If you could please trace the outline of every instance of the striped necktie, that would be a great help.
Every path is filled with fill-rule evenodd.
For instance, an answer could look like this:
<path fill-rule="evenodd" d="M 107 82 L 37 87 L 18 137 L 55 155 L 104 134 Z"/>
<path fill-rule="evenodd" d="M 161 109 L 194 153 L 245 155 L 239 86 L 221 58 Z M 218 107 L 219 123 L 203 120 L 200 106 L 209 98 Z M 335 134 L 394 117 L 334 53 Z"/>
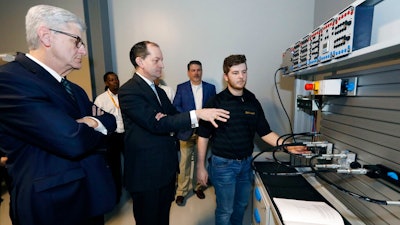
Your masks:
<path fill-rule="evenodd" d="M 70 82 L 64 78 L 61 81 L 61 83 L 64 87 L 65 89 L 71 97 L 74 101 L 75 99 L 72 89 L 70 85 Z"/>

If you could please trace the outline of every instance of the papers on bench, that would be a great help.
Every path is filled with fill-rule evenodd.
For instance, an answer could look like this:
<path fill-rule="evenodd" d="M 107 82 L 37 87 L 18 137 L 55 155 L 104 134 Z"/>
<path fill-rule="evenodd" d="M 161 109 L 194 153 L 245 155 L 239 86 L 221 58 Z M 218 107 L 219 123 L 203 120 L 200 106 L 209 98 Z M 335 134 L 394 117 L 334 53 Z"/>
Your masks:
<path fill-rule="evenodd" d="M 333 208 L 324 202 L 314 201 L 307 201 L 291 199 L 273 198 L 274 201 L 277 206 L 282 217 L 283 223 L 286 225 L 344 225 L 343 219 L 339 213 Z"/>

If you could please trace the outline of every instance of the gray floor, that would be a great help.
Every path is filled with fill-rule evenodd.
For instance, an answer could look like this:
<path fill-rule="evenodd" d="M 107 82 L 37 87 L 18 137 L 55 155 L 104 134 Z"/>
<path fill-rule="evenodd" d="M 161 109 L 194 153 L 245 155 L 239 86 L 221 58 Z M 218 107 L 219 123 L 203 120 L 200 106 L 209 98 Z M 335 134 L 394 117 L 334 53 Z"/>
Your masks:
<path fill-rule="evenodd" d="M 193 195 L 187 197 L 185 206 L 180 207 L 173 203 L 171 207 L 170 225 L 210 225 L 214 224 L 215 196 L 213 186 L 205 190 L 206 198 L 202 200 Z M 132 203 L 127 193 L 124 193 L 121 203 L 110 213 L 106 217 L 106 225 L 133 225 L 135 224 L 132 212 Z M 1 203 L 0 210 L 0 225 L 12 225 L 8 215 L 9 195 L 6 193 L 1 197 L 5 200 Z M 243 225 L 251 225 L 251 203 L 246 212 Z"/>

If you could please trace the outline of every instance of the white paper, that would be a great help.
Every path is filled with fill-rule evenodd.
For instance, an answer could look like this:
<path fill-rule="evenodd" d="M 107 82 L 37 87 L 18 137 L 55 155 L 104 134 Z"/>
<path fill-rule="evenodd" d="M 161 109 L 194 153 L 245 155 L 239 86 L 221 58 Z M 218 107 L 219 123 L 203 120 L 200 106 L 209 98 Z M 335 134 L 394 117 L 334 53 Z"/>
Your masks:
<path fill-rule="evenodd" d="M 307 201 L 291 199 L 273 198 L 273 199 L 277 206 L 282 217 L 282 219 L 285 225 L 340 225 L 345 224 L 340 214 L 333 208 L 324 202 L 314 201 Z"/>

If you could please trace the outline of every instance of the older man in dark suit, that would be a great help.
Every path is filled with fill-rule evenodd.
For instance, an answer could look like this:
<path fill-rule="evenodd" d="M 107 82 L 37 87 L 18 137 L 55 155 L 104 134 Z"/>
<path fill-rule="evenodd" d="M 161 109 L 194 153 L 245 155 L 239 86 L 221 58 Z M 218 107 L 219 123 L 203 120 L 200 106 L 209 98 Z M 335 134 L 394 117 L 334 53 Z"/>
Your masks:
<path fill-rule="evenodd" d="M 7 168 L 12 180 L 11 191 L 11 214 L 14 225 L 53 225 L 57 224 L 72 225 L 104 224 L 103 214 L 112 209 L 116 201 L 112 177 L 103 155 L 98 149 L 106 133 L 112 132 L 117 128 L 114 116 L 98 109 L 89 99 L 84 90 L 77 85 L 65 80 L 65 76 L 72 70 L 81 68 L 82 57 L 86 55 L 86 49 L 81 38 L 86 25 L 75 15 L 61 8 L 45 5 L 39 5 L 30 8 L 26 16 L 26 29 L 29 53 L 17 55 L 15 61 L 2 66 L 0 70 L 0 142 L 7 157 Z"/>
<path fill-rule="evenodd" d="M 216 120 L 226 122 L 229 117 L 229 112 L 221 109 L 205 109 L 193 110 L 189 112 L 179 113 L 172 104 L 163 90 L 154 85 L 154 80 L 160 77 L 164 66 L 162 53 L 160 48 L 155 42 L 144 41 L 136 44 L 130 50 L 130 60 L 135 67 L 136 72 L 131 79 L 121 86 L 119 93 L 119 100 L 126 132 L 124 157 L 125 161 L 125 178 L 126 188 L 130 193 L 133 200 L 133 212 L 137 225 L 169 225 L 169 214 L 171 203 L 174 199 L 176 174 L 178 166 L 177 150 L 179 145 L 174 135 L 178 130 L 194 128 L 198 126 L 198 119 L 209 121 L 216 127 Z"/>

